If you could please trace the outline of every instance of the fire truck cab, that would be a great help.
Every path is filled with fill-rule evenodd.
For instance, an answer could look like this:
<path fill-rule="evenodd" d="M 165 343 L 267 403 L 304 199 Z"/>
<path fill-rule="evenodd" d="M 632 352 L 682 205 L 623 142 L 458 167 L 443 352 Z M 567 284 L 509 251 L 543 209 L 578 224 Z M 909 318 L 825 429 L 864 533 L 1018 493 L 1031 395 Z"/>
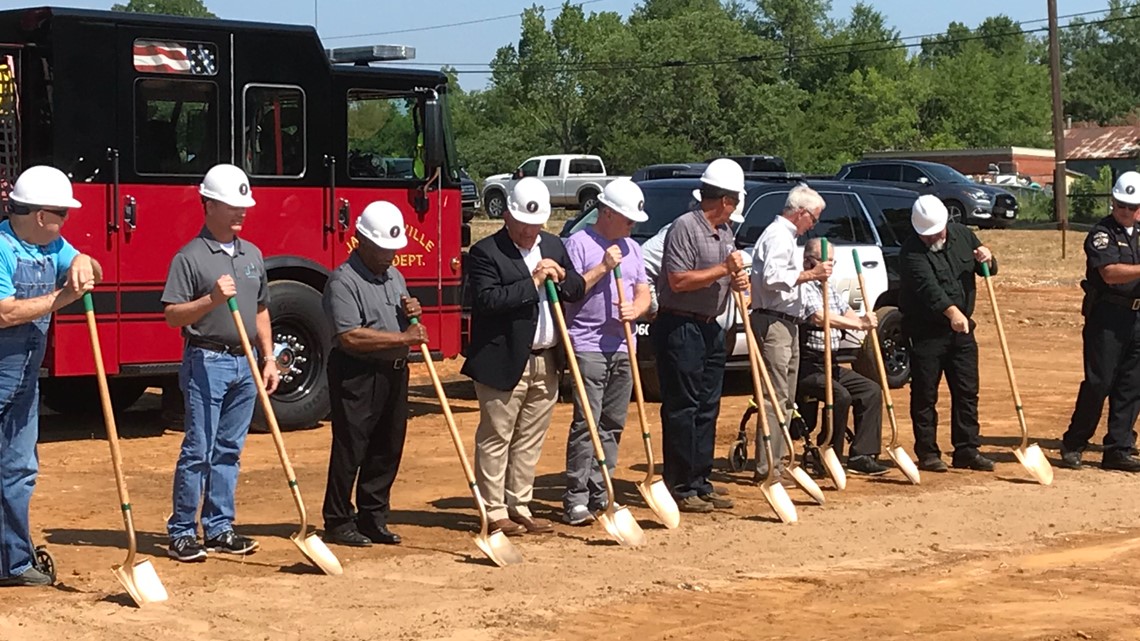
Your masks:
<path fill-rule="evenodd" d="M 69 173 L 83 207 L 69 216 L 63 236 L 102 263 L 106 280 L 93 294 L 104 358 L 118 407 L 131 405 L 148 387 L 169 383 L 177 374 L 183 351 L 181 333 L 165 324 L 161 295 L 172 256 L 203 227 L 203 208 L 197 189 L 205 172 L 217 162 L 234 163 L 249 173 L 257 205 L 249 211 L 243 235 L 263 250 L 270 285 L 275 354 L 284 379 L 273 403 L 282 427 L 312 426 L 328 412 L 325 360 L 334 338 L 320 304 L 327 277 L 351 252 L 354 220 L 369 202 L 384 199 L 396 204 L 404 214 L 410 244 L 396 259 L 412 294 L 422 302 L 431 351 L 439 359 L 459 353 L 461 227 L 460 181 L 447 112 L 447 77 L 438 72 L 369 66 L 369 56 L 349 56 L 349 64 L 339 64 L 338 53 L 325 51 L 313 27 L 52 8 L 0 11 L 0 188 L 4 195 L 22 168 L 48 163 Z M 93 359 L 81 307 L 73 305 L 56 314 L 41 380 L 45 405 L 62 412 L 96 409 Z"/>

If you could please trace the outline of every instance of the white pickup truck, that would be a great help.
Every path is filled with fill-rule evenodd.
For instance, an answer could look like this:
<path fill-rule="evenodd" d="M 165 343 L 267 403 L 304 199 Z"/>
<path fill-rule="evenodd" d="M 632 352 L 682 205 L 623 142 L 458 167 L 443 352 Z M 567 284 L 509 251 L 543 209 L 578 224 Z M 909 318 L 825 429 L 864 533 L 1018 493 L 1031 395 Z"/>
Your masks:
<path fill-rule="evenodd" d="M 482 194 L 485 209 L 491 218 L 501 218 L 506 207 L 507 199 L 515 181 L 524 177 L 535 177 L 543 181 L 550 190 L 552 206 L 556 207 L 575 208 L 587 211 L 594 206 L 597 197 L 606 185 L 619 177 L 608 176 L 602 159 L 593 155 L 564 155 L 534 156 L 524 162 L 512 173 L 492 175 L 485 180 Z"/>

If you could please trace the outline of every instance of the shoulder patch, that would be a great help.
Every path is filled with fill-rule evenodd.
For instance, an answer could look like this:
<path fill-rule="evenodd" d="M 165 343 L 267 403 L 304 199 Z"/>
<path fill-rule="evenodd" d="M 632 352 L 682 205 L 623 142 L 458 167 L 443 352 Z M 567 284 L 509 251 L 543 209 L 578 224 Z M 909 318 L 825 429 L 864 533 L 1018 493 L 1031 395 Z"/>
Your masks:
<path fill-rule="evenodd" d="M 1108 247 L 1110 239 L 1108 233 L 1103 231 L 1097 231 L 1092 238 L 1092 246 L 1098 250 L 1102 250 Z"/>

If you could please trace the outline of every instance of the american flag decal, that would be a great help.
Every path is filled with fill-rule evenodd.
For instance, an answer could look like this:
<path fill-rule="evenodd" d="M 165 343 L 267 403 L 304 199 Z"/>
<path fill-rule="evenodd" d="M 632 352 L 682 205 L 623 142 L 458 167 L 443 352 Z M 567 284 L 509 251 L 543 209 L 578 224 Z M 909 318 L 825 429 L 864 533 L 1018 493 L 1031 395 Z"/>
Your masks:
<path fill-rule="evenodd" d="M 212 44 L 168 42 L 140 39 L 133 43 L 133 56 L 134 68 L 141 72 L 216 76 L 217 70 L 217 58 L 215 48 Z"/>

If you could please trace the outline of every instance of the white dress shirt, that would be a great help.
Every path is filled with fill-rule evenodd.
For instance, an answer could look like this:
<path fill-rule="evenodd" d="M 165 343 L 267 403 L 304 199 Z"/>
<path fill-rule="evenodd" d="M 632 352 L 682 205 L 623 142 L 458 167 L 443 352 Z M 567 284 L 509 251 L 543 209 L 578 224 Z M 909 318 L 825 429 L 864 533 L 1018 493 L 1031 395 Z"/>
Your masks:
<path fill-rule="evenodd" d="M 532 350 L 538 350 L 554 347 L 557 343 L 557 338 L 555 330 L 553 317 L 549 307 L 545 284 L 537 288 L 539 300 L 538 304 L 539 308 L 538 321 L 534 337 L 532 341 Z M 533 246 L 529 250 L 516 245 L 526 265 L 528 273 L 533 273 L 543 258 L 540 249 L 541 236 L 537 236 Z"/>
<path fill-rule="evenodd" d="M 799 290 L 796 284 L 802 269 L 795 259 L 796 245 L 796 226 L 781 214 L 765 229 L 754 248 L 751 269 L 751 279 L 752 309 L 761 309 L 782 313 L 798 318 L 804 318 L 803 307 Z"/>

